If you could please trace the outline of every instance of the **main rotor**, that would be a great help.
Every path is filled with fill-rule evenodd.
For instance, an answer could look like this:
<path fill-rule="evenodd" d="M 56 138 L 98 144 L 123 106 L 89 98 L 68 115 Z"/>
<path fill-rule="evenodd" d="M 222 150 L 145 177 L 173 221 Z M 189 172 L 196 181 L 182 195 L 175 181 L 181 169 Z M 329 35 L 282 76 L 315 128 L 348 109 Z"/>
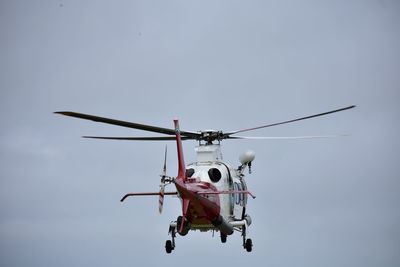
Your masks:
<path fill-rule="evenodd" d="M 308 138 L 331 137 L 333 136 L 312 136 L 290 137 L 255 137 L 237 136 L 236 134 L 275 126 L 313 118 L 330 114 L 354 108 L 356 105 L 351 105 L 346 107 L 325 112 L 293 119 L 275 123 L 272 123 L 255 127 L 233 131 L 210 130 L 194 131 L 180 131 L 181 139 L 184 140 L 195 140 L 200 143 L 205 141 L 205 145 L 211 145 L 215 141 L 221 142 L 222 140 L 229 139 L 281 139 Z M 166 128 L 155 126 L 124 121 L 90 115 L 68 111 L 59 111 L 54 113 L 77 118 L 114 125 L 147 131 L 167 135 L 165 136 L 143 137 L 117 137 L 95 136 L 82 136 L 85 138 L 115 140 L 149 141 L 171 141 L 176 140 L 175 134 L 176 134 L 174 129 Z"/>
<path fill-rule="evenodd" d="M 213 144 L 213 141 L 217 141 L 219 142 L 224 139 L 223 137 L 223 133 L 222 131 L 212 130 L 201 130 L 203 131 L 199 131 L 200 136 L 197 140 L 200 144 L 202 140 L 203 141 L 204 141 L 206 145 L 210 145 Z"/>

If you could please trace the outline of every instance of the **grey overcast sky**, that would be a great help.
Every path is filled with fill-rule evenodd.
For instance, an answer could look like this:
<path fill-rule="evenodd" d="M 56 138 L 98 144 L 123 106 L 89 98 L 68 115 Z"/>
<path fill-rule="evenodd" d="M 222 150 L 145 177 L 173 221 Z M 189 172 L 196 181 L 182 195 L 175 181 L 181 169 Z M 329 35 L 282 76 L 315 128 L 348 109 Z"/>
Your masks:
<path fill-rule="evenodd" d="M 395 0 L 305 1 L 114 1 L 43 0 L 35 1 L 1 0 L 0 8 L 0 266 L 7 266 L 240 266 L 400 266 L 400 261 L 399 164 L 400 78 L 400 2 Z M 251 132 L 255 136 L 281 136 L 327 134 L 347 134 L 351 136 L 324 140 L 228 141 L 223 142 L 224 159 L 234 165 L 238 164 L 238 155 L 247 148 L 256 152 L 252 176 L 247 177 L 248 187 L 258 197 L 250 202 L 248 210 L 254 221 L 249 234 L 255 245 L 252 254 L 243 251 L 238 233 L 222 245 L 217 234 L 193 232 L 177 241 L 177 249 L 170 255 L 165 254 L 164 248 L 169 222 L 180 214 L 180 204 L 177 198 L 167 198 L 163 215 L 158 215 L 157 198 L 132 199 L 122 204 L 118 201 L 124 193 L 132 191 L 157 191 L 162 164 L 165 142 L 153 143 L 83 140 L 80 135 L 141 135 L 149 133 L 53 115 L 53 111 L 68 110 L 172 128 L 172 118 L 178 117 L 184 130 L 216 129 L 233 130 L 261 125 L 338 108 L 353 104 L 358 105 L 356 109 L 307 121 Z M 168 174 L 177 175 L 175 143 L 169 143 Z M 183 143 L 187 162 L 194 161 L 194 141 Z"/>

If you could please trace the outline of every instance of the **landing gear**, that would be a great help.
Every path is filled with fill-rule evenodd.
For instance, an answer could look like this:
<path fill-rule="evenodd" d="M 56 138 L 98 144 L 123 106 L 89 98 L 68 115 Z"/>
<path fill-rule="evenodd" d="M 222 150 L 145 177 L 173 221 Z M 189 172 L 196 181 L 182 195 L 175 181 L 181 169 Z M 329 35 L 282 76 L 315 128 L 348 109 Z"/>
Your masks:
<path fill-rule="evenodd" d="M 247 229 L 246 231 L 246 226 L 243 226 L 242 229 L 243 245 L 244 249 L 248 252 L 251 252 L 252 250 L 253 245 L 252 240 L 253 239 L 246 239 L 246 235 Z"/>
<path fill-rule="evenodd" d="M 171 240 L 167 240 L 165 244 L 166 253 L 169 254 L 175 249 L 175 245 L 176 229 L 176 223 L 171 223 L 169 229 L 169 234 L 171 234 Z"/>
<path fill-rule="evenodd" d="M 171 253 L 174 248 L 172 245 L 172 241 L 171 240 L 167 240 L 165 245 L 166 253 L 169 254 Z"/>
<path fill-rule="evenodd" d="M 247 252 L 251 252 L 252 250 L 252 245 L 253 247 L 252 241 L 251 239 L 247 239 L 245 243 L 244 248 L 245 248 Z"/>
<path fill-rule="evenodd" d="M 165 244 L 165 249 L 167 254 L 171 254 L 174 249 L 175 251 L 175 242 L 176 234 L 179 232 L 180 226 L 182 222 L 183 221 L 181 215 L 179 218 L 178 216 L 177 221 L 175 221 L 171 222 L 169 228 L 169 233 L 167 234 L 171 234 L 171 240 L 167 240 Z M 244 225 L 237 226 L 238 228 L 237 230 L 242 232 L 243 243 L 242 245 L 244 249 L 248 252 L 252 252 L 253 244 L 252 239 L 246 237 L 248 224 L 244 222 Z M 190 229 L 190 224 L 186 225 L 186 221 L 185 223 L 184 221 L 183 230 L 184 228 L 183 235 L 186 235 Z M 227 235 L 223 233 L 220 233 L 220 237 L 221 243 L 226 243 L 227 241 Z M 188 230 L 186 232 L 186 228 L 187 226 Z"/>
<path fill-rule="evenodd" d="M 227 239 L 227 235 L 222 233 L 220 235 L 221 241 L 222 243 L 226 243 Z"/>
<path fill-rule="evenodd" d="M 182 216 L 179 216 L 176 221 L 170 223 L 169 230 L 168 234 L 171 234 L 171 240 L 167 240 L 165 244 L 166 253 L 169 254 L 175 249 L 175 241 L 176 235 L 178 232 L 181 236 L 185 236 L 190 230 L 190 226 L 191 228 L 190 222 L 186 220 L 184 220 Z M 183 224 L 183 228 L 182 232 L 179 232 L 182 222 Z"/>

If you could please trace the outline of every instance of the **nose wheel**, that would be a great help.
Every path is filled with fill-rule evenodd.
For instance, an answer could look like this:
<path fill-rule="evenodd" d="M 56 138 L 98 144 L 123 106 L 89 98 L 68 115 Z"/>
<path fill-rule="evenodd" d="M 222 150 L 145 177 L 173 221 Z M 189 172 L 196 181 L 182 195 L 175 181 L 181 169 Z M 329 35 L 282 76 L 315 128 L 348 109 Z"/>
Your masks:
<path fill-rule="evenodd" d="M 224 243 L 226 243 L 227 239 L 227 235 L 222 233 L 221 232 L 220 239 L 221 237 L 221 242 Z"/>
<path fill-rule="evenodd" d="M 246 226 L 243 226 L 242 229 L 243 245 L 244 249 L 248 252 L 251 252 L 252 250 L 253 244 L 252 239 L 249 238 L 249 239 L 246 238 L 246 234 L 247 230 L 246 231 Z"/>

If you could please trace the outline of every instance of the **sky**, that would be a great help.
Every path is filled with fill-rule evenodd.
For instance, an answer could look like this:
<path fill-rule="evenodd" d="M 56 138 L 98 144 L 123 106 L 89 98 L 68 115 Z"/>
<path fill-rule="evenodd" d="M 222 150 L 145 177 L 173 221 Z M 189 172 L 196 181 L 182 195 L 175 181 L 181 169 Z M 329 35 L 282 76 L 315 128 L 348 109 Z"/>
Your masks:
<path fill-rule="evenodd" d="M 399 166 L 400 76 L 400 3 L 392 0 L 338 1 L 177 1 L 106 1 L 46 0 L 38 1 L 0 0 L 0 266 L 187 266 L 222 265 L 273 266 L 400 266 Z M 353 104 L 358 108 L 328 116 L 251 132 L 251 136 L 288 136 L 330 134 L 349 134 L 339 138 L 304 140 L 227 140 L 222 143 L 225 162 L 239 166 L 238 156 L 248 148 L 257 152 L 252 174 L 246 177 L 249 190 L 258 197 L 249 201 L 248 212 L 254 221 L 248 232 L 254 243 L 253 252 L 248 253 L 242 248 L 240 235 L 229 236 L 226 244 L 221 244 L 218 234 L 193 232 L 176 240 L 178 248 L 168 256 L 164 249 L 169 224 L 180 214 L 180 201 L 173 197 L 166 198 L 163 215 L 158 215 L 158 198 L 136 198 L 120 204 L 119 199 L 127 192 L 158 191 L 165 147 L 168 143 L 167 173 L 174 176 L 177 171 L 176 151 L 174 142 L 126 142 L 82 139 L 81 135 L 142 136 L 150 133 L 54 115 L 53 111 L 68 110 L 170 128 L 175 117 L 179 118 L 182 130 L 196 131 L 201 129 L 234 130 L 277 122 L 347 106 Z M 195 161 L 195 142 L 187 141 L 183 143 L 186 163 Z"/>

